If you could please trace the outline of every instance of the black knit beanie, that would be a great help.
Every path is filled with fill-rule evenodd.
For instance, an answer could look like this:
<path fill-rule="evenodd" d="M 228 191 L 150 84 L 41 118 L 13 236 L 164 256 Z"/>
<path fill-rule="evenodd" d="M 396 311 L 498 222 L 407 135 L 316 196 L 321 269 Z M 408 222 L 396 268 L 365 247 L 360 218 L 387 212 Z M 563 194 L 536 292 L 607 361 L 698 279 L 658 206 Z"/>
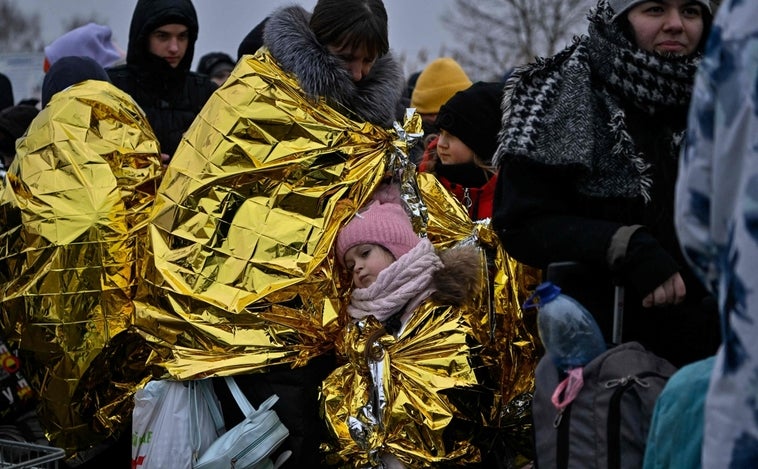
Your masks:
<path fill-rule="evenodd" d="M 109 76 L 100 64 L 90 57 L 68 56 L 60 59 L 53 64 L 43 78 L 41 93 L 41 106 L 44 108 L 49 102 L 55 94 L 71 86 L 87 80 L 97 80 L 110 82 Z"/>
<path fill-rule="evenodd" d="M 435 122 L 439 129 L 445 130 L 459 139 L 465 144 L 486 164 L 490 164 L 498 144 L 498 135 L 501 125 L 501 104 L 503 93 L 502 83 L 477 82 L 468 88 L 458 92 L 444 104 L 441 106 Z"/>

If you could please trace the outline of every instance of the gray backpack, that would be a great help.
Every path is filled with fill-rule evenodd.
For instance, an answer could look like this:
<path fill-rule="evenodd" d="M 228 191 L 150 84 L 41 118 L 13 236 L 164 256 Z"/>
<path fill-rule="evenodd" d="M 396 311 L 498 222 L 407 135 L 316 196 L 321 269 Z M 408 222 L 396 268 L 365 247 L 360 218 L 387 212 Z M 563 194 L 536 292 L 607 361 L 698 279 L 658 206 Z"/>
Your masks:
<path fill-rule="evenodd" d="M 672 364 L 648 351 L 637 342 L 628 342 L 611 348 L 587 364 L 583 371 L 584 384 L 576 398 L 560 413 L 552 403 L 551 397 L 562 378 L 550 358 L 543 356 L 536 369 L 536 387 L 532 407 L 535 436 L 537 467 L 541 469 L 590 468 L 641 468 L 649 426 L 656 400 L 668 379 L 676 370 Z"/>

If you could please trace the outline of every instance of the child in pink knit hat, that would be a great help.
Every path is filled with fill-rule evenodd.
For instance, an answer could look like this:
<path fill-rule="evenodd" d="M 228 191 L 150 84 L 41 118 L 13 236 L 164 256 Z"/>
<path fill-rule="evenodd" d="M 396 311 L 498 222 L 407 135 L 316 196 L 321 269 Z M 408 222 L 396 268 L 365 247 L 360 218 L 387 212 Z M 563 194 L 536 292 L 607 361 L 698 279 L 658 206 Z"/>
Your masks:
<path fill-rule="evenodd" d="M 352 321 L 345 329 L 345 342 L 349 350 L 383 350 L 377 356 L 348 352 L 349 363 L 335 370 L 324 383 L 322 398 L 326 400 L 327 421 L 342 421 L 343 416 L 332 414 L 334 382 L 360 393 L 361 383 L 371 382 L 375 392 L 410 385 L 402 394 L 421 394 L 433 396 L 442 413 L 451 414 L 442 428 L 436 418 L 427 418 L 425 411 L 412 419 L 401 418 L 403 402 L 390 390 L 381 406 L 372 407 L 377 422 L 383 422 L 383 427 L 365 431 L 386 431 L 386 437 L 374 439 L 379 446 L 368 451 L 361 450 L 354 454 L 355 436 L 340 439 L 340 450 L 349 463 L 363 464 L 360 454 L 374 453 L 377 457 L 370 463 L 392 469 L 416 466 L 422 460 L 433 464 L 457 462 L 462 453 L 452 450 L 466 441 L 449 442 L 449 447 L 440 440 L 447 427 L 457 425 L 461 410 L 445 397 L 477 384 L 470 358 L 475 354 L 470 347 L 476 342 L 463 307 L 479 289 L 481 274 L 480 258 L 476 247 L 455 247 L 438 253 L 430 241 L 417 235 L 394 186 L 384 186 L 378 190 L 371 202 L 354 216 L 339 232 L 335 250 L 338 262 L 352 277 L 353 287 L 347 311 Z M 435 379 L 421 389 L 404 375 L 404 367 L 388 367 L 385 372 L 377 374 L 372 371 L 391 364 L 416 361 L 409 355 L 438 356 L 443 366 L 420 366 Z M 349 402 L 349 415 L 359 415 L 367 395 L 348 397 L 340 396 L 337 413 L 345 401 Z M 431 330 L 444 330 L 444 345 L 423 338 Z M 399 435 L 425 435 L 399 445 L 387 443 Z M 339 424 L 331 429 L 339 435 Z M 435 442 L 429 448 L 426 441 Z"/>
<path fill-rule="evenodd" d="M 348 312 L 353 319 L 361 319 L 371 315 L 383 323 L 394 317 L 396 327 L 398 318 L 409 313 L 432 292 L 432 274 L 444 266 L 429 239 L 419 237 L 414 231 L 410 219 L 394 189 L 384 186 L 370 204 L 356 215 L 339 233 L 335 250 L 339 261 L 351 275 L 354 287 Z"/>
<path fill-rule="evenodd" d="M 354 285 L 359 288 L 366 288 L 375 281 L 380 271 L 384 269 L 418 245 L 421 240 L 414 231 L 409 218 L 402 206 L 398 203 L 375 200 L 365 209 L 356 215 L 352 221 L 342 229 L 337 240 L 337 251 L 339 259 L 353 275 Z"/>
<path fill-rule="evenodd" d="M 336 243 L 336 257 L 352 277 L 353 287 L 348 313 L 355 320 L 371 316 L 384 323 L 390 333 L 396 333 L 398 326 L 406 323 L 414 309 L 432 295 L 443 304 L 461 304 L 470 298 L 477 286 L 476 278 L 479 261 L 475 248 L 468 249 L 456 248 L 439 254 L 427 238 L 420 238 L 415 232 L 395 186 L 385 184 L 377 190 L 371 202 L 363 209 L 339 232 Z"/>

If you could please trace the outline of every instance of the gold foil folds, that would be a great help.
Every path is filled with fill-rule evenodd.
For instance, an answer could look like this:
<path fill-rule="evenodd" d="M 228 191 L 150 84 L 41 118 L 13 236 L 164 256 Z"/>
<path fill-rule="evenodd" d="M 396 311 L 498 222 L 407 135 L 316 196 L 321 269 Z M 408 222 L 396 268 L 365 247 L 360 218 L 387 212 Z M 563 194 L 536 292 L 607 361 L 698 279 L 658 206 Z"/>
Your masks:
<path fill-rule="evenodd" d="M 486 287 L 470 307 L 418 315 L 415 336 L 387 342 L 382 386 L 386 398 L 382 427 L 398 431 L 377 433 L 357 411 L 376 377 L 357 371 L 325 385 L 325 414 L 344 462 L 367 461 L 388 444 L 399 449 L 404 461 L 420 466 L 455 455 L 462 460 L 477 460 L 478 454 L 467 435 L 440 454 L 441 428 L 447 421 L 471 419 L 470 409 L 452 402 L 423 383 L 452 383 L 438 373 L 445 362 L 459 370 L 453 385 L 477 390 L 472 395 L 487 396 L 486 406 L 475 400 L 476 424 L 496 427 L 508 421 L 509 405 L 533 388 L 534 339 L 525 326 L 519 305 L 537 278 L 507 256 L 487 223 L 471 223 L 464 209 L 431 175 L 418 175 L 406 156 L 408 147 L 420 134 L 420 116 L 410 113 L 403 126 L 387 129 L 351 119 L 348 112 L 304 95 L 293 77 L 282 71 L 264 49 L 242 59 L 224 85 L 215 92 L 186 133 L 152 198 L 159 169 L 157 144 L 139 109 L 108 84 L 78 86 L 56 96 L 33 124 L 10 171 L 3 195 L 3 327 L 20 346 L 47 364 L 38 376 L 48 427 L 56 445 L 63 441 L 70 453 L 88 447 L 94 439 L 115 431 L 131 409 L 125 405 L 149 369 L 161 377 L 181 380 L 264 371 L 273 365 L 299 366 L 336 347 L 342 352 L 363 347 L 344 314 L 350 288 L 331 251 L 339 228 L 364 205 L 380 182 L 388 176 L 399 182 L 416 229 L 441 249 L 467 242 L 479 245 L 490 269 L 482 269 Z M 414 435 L 394 420 L 404 418 L 400 410 L 427 414 L 435 430 Z M 116 368 L 124 379 L 104 389 L 92 364 L 106 377 Z M 388 379 L 399 365 L 418 385 L 400 385 Z M 475 341 L 477 364 L 468 361 L 468 339 Z M 365 442 L 354 437 L 360 429 L 375 431 Z M 81 415 L 93 416 L 100 424 L 87 426 Z M 485 370 L 488 383 L 481 382 L 478 370 Z M 344 417 L 355 425 L 352 437 Z"/>
<path fill-rule="evenodd" d="M 151 247 L 145 280 L 144 305 L 137 308 L 136 327 L 156 348 L 150 363 L 160 366 L 175 380 L 262 371 L 273 365 L 299 366 L 333 348 L 345 293 L 339 284 L 330 252 L 339 226 L 365 202 L 384 175 L 393 154 L 406 145 L 395 132 L 350 119 L 323 101 L 306 98 L 293 78 L 281 71 L 268 54 L 262 53 L 242 59 L 225 84 L 213 94 L 184 137 L 167 170 L 157 196 L 150 226 Z"/>
<path fill-rule="evenodd" d="M 127 423 L 131 406 L 128 391 L 136 382 L 119 383 L 117 367 L 125 357 L 115 357 L 113 368 L 102 366 L 112 340 L 130 327 L 140 258 L 144 258 L 146 223 L 160 175 L 159 145 L 141 110 L 130 97 L 106 82 L 88 81 L 58 93 L 39 114 L 17 146 L 17 156 L 8 171 L 0 201 L 2 251 L 0 255 L 0 284 L 2 288 L 2 331 L 10 342 L 18 346 L 27 364 L 26 372 L 39 396 L 39 415 L 53 444 L 71 451 L 90 447 Z M 106 390 L 102 396 L 94 397 L 91 391 L 98 386 Z M 132 378 L 139 380 L 139 370 Z"/>
<path fill-rule="evenodd" d="M 372 319 L 347 324 L 340 350 L 349 360 L 328 377 L 322 389 L 324 416 L 337 442 L 327 446 L 351 467 L 377 467 L 384 454 L 390 453 L 409 467 L 434 467 L 444 462 L 462 464 L 478 462 L 482 455 L 472 442 L 488 428 L 501 437 L 519 441 L 528 440 L 529 427 L 523 425 L 528 408 L 536 356 L 534 337 L 526 325 L 519 306 L 533 286 L 539 282 L 539 272 L 518 264 L 504 252 L 488 221 L 473 223 L 460 203 L 430 174 L 417 174 L 416 183 L 428 214 L 427 235 L 438 248 L 447 249 L 459 244 L 473 244 L 481 248 L 483 289 L 471 304 L 459 308 L 437 306 L 426 302 L 415 312 L 409 324 L 397 338 L 384 333 L 382 326 Z"/>

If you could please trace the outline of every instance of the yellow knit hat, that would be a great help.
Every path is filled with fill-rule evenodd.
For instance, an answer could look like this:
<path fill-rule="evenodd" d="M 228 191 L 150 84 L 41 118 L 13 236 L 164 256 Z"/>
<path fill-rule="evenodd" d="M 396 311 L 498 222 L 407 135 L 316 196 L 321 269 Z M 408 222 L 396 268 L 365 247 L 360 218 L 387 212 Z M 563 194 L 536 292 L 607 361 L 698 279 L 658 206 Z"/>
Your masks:
<path fill-rule="evenodd" d="M 434 60 L 422 71 L 417 80 L 411 98 L 411 105 L 419 114 L 436 114 L 442 105 L 450 99 L 456 92 L 466 89 L 473 84 L 459 64 L 452 58 L 445 57 Z"/>

